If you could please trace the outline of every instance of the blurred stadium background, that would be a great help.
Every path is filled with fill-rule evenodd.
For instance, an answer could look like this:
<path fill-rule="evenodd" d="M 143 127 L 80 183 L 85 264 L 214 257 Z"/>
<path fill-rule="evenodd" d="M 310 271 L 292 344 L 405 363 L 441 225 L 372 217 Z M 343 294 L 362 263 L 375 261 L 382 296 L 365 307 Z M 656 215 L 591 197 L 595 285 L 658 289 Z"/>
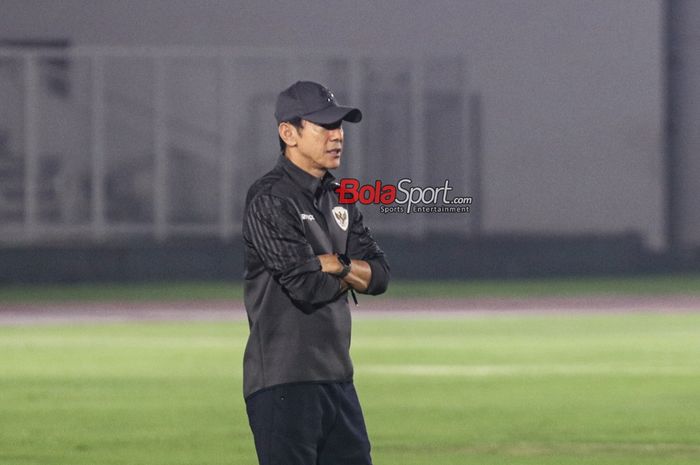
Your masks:
<path fill-rule="evenodd" d="M 695 423 L 700 414 L 700 258 L 699 161 L 700 81 L 700 2 L 689 0 L 527 0 L 302 2 L 4 0 L 0 2 L 0 350 L 0 464 L 253 464 L 255 459 L 240 392 L 240 361 L 248 330 L 241 304 L 242 251 L 239 232 L 247 185 L 273 165 L 278 151 L 273 112 L 276 93 L 297 79 L 318 80 L 333 89 L 340 102 L 360 106 L 366 118 L 360 125 L 347 127 L 344 160 L 338 176 L 390 182 L 409 176 L 417 185 L 442 185 L 448 178 L 455 194 L 473 196 L 471 214 L 381 214 L 374 205 L 363 208 L 369 224 L 389 256 L 395 281 L 385 297 L 361 300 L 354 329 L 353 355 L 377 464 L 696 464 L 700 458 L 700 438 Z"/>
<path fill-rule="evenodd" d="M 697 269 L 700 220 L 695 204 L 698 91 L 694 83 L 700 71 L 695 59 L 697 6 L 691 1 L 632 0 L 576 2 L 539 0 L 512 2 L 374 2 L 326 7 L 320 2 L 308 2 L 291 12 L 278 3 L 158 1 L 147 2 L 17 1 L 3 1 L 0 41 L 0 282 L 72 282 L 89 280 L 240 279 L 240 212 L 248 184 L 273 164 L 278 149 L 272 112 L 277 91 L 297 79 L 314 79 L 328 84 L 342 101 L 359 105 L 368 116 L 360 126 L 347 128 L 347 150 L 340 175 L 389 182 L 408 176 L 418 185 L 441 185 L 449 178 L 454 193 L 473 196 L 470 215 L 381 215 L 375 207 L 365 208 L 370 223 L 392 257 L 396 276 L 410 278 L 520 277 L 538 275 L 663 272 Z"/>

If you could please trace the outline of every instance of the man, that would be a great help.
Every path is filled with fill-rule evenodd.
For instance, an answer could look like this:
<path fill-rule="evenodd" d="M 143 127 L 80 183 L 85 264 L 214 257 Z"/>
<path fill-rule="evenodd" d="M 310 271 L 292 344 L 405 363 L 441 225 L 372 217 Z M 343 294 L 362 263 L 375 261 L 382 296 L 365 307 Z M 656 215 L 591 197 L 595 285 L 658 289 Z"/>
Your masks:
<path fill-rule="evenodd" d="M 353 383 L 353 366 L 349 355 L 351 327 L 348 293 L 381 294 L 387 289 L 390 270 L 383 253 L 369 232 L 356 205 L 339 205 L 334 178 L 328 171 L 340 167 L 343 144 L 343 121 L 358 123 L 362 117 L 360 109 L 338 106 L 332 93 L 320 84 L 301 80 L 280 93 L 277 100 L 275 114 L 282 153 L 275 167 L 252 185 L 247 195 L 243 227 L 245 247 L 245 304 L 249 320 L 250 334 L 244 356 L 244 392 L 249 420 L 260 465 L 371 465 L 370 446 L 361 409 Z"/>

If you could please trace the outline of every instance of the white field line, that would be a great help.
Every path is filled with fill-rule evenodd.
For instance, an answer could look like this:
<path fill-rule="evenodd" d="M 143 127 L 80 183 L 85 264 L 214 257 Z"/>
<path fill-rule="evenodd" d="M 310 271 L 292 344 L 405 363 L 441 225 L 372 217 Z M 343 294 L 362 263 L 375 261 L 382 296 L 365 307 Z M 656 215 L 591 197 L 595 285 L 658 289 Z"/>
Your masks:
<path fill-rule="evenodd" d="M 628 376 L 663 375 L 700 376 L 700 367 L 684 366 L 622 366 L 599 364 L 551 364 L 529 365 L 404 365 L 370 364 L 357 366 L 358 373 L 391 376 L 470 377 L 523 376 L 609 375 L 624 375 Z"/>

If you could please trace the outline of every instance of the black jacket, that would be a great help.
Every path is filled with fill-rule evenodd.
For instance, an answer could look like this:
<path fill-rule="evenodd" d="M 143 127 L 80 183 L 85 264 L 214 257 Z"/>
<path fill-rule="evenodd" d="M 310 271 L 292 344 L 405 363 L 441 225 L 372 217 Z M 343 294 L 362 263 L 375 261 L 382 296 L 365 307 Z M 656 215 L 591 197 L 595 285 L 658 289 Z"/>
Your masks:
<path fill-rule="evenodd" d="M 366 294 L 381 294 L 386 290 L 389 279 L 389 267 L 382 252 L 363 223 L 362 216 L 355 205 L 339 205 L 333 176 L 328 173 L 320 180 L 303 171 L 282 155 L 276 166 L 251 186 L 247 195 L 243 226 L 243 237 L 245 244 L 245 280 L 244 299 L 251 333 L 244 354 L 244 396 L 247 397 L 261 389 L 280 384 L 295 382 L 325 382 L 348 381 L 352 379 L 353 369 L 350 357 L 351 316 L 346 292 L 341 292 L 340 279 L 322 271 L 318 255 L 328 253 L 346 253 L 350 258 L 366 260 L 373 273 Z"/>

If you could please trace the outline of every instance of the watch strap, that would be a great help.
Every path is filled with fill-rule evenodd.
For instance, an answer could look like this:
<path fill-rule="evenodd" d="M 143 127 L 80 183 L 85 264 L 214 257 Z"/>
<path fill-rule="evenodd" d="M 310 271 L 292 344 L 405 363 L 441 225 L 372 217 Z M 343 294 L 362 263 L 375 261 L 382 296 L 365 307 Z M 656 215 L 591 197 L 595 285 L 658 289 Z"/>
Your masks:
<path fill-rule="evenodd" d="M 342 271 L 340 273 L 336 274 L 337 277 L 342 279 L 343 278 L 348 275 L 351 271 L 351 261 L 347 256 L 343 254 L 339 254 L 337 257 L 339 262 L 340 262 L 343 267 Z"/>

